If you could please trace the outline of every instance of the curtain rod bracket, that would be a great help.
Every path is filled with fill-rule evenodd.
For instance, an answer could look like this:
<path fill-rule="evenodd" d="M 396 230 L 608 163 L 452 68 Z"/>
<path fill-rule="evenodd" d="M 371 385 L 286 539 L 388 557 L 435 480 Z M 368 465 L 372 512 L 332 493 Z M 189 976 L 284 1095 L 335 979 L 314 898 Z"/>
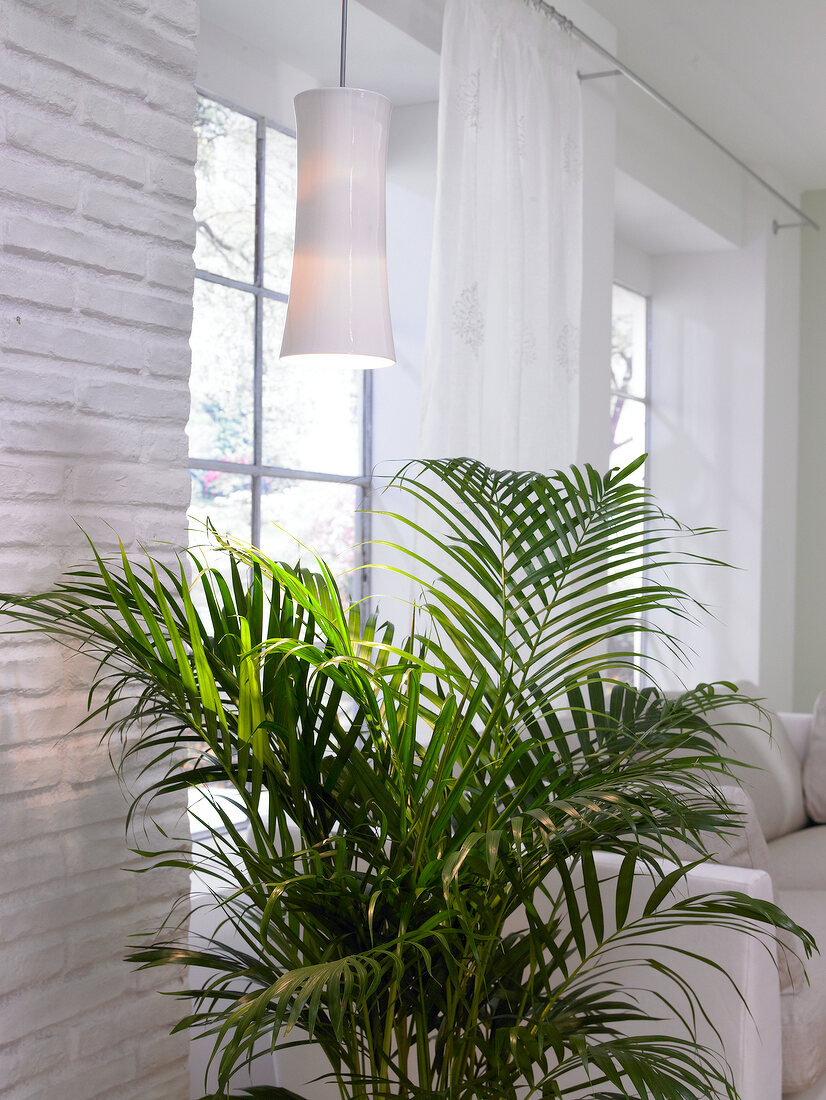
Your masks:
<path fill-rule="evenodd" d="M 802 220 L 802 224 L 818 230 L 819 226 L 816 222 L 740 158 L 632 70 L 619 59 L 545 0 L 524 0 L 527 4 L 553 20 L 566 31 L 576 37 L 601 57 L 616 66 L 617 70 L 656 102 L 685 123 L 736 164 L 758 184 Z"/>
<path fill-rule="evenodd" d="M 774 235 L 777 235 L 780 230 L 795 228 L 811 228 L 812 226 L 810 222 L 804 221 L 800 221 L 788 223 L 780 223 L 775 219 L 772 223 L 772 230 Z"/>
<path fill-rule="evenodd" d="M 594 71 L 596 72 L 585 73 L 578 71 L 577 74 L 580 81 L 582 82 L 590 80 L 623 75 L 620 69 L 611 69 L 610 70 Z"/>

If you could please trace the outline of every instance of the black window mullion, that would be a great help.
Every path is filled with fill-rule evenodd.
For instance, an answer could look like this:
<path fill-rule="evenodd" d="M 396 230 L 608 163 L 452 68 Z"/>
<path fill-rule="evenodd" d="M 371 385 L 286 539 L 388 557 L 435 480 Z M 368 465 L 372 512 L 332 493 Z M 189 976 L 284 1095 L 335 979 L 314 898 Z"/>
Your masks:
<path fill-rule="evenodd" d="M 263 384 L 263 299 L 257 296 L 255 300 L 254 321 L 255 328 L 254 337 L 253 389 L 253 439 L 254 465 L 259 468 L 262 464 L 263 445 L 262 440 L 263 406 L 262 392 Z M 260 546 L 261 522 L 261 475 L 255 472 L 252 479 L 251 536 L 252 545 Z"/>
<path fill-rule="evenodd" d="M 350 484 L 365 484 L 369 479 L 362 476 L 343 474 L 335 474 L 319 471 L 270 466 L 266 464 L 240 463 L 217 459 L 190 457 L 190 468 L 240 474 L 246 476 L 256 476 L 294 480 L 306 480 Z"/>
<path fill-rule="evenodd" d="M 288 295 L 256 284 L 212 273 L 203 269 L 196 268 L 195 277 L 204 281 L 213 283 L 285 303 L 288 301 Z"/>
<path fill-rule="evenodd" d="M 361 567 L 358 577 L 359 596 L 364 601 L 370 594 L 370 571 L 366 568 L 371 557 L 369 544 L 372 537 L 372 484 L 373 452 L 372 412 L 373 404 L 373 374 L 371 370 L 365 370 L 363 376 L 361 422 L 361 474 L 365 481 L 355 520 L 356 541 L 358 546 L 357 561 Z"/>
<path fill-rule="evenodd" d="M 260 475 L 256 474 L 251 477 L 251 544 L 257 547 L 260 546 L 261 526 L 261 505 L 262 479 Z"/>
<path fill-rule="evenodd" d="M 264 303 L 261 294 L 255 294 L 254 323 L 253 404 L 253 444 L 254 464 L 258 466 L 262 465 L 263 445 L 262 435 L 263 425 L 263 323 Z M 266 124 L 264 118 L 258 117 L 256 125 L 256 198 L 254 283 L 257 289 L 263 288 L 264 272 L 265 181 L 266 161 Z M 252 477 L 251 526 L 251 542 L 256 546 L 260 545 L 261 531 L 261 502 L 262 480 L 258 474 Z"/>

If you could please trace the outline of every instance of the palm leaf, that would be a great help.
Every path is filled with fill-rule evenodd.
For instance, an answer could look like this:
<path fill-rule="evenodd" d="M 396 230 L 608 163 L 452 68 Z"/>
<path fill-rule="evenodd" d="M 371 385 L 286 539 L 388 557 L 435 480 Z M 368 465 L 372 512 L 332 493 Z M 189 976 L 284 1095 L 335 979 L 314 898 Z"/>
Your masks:
<path fill-rule="evenodd" d="M 223 574 L 186 555 L 173 566 L 121 552 L 109 562 L 92 546 L 92 559 L 42 596 L 0 596 L 0 609 L 24 630 L 42 631 L 95 657 L 87 720 L 123 743 L 120 755 L 141 765 L 140 806 L 203 784 L 202 837 L 191 847 L 173 836 L 139 850 L 146 867 L 195 870 L 218 928 L 206 942 L 186 937 L 177 911 L 129 956 L 141 967 L 190 967 L 193 1005 L 178 1025 L 213 1037 L 222 1097 L 236 1068 L 254 1059 L 265 1036 L 275 1048 L 314 1041 L 325 1051 L 343 1096 L 404 1095 L 413 1100 L 516 1100 L 529 1087 L 545 1096 L 734 1097 L 727 1067 L 695 1041 L 706 1012 L 679 972 L 688 951 L 679 945 L 649 965 L 683 997 L 683 1038 L 626 1034 L 647 1023 L 625 975 L 662 933 L 707 924 L 752 936 L 790 930 L 809 954 L 812 940 L 776 907 L 734 893 L 674 901 L 688 870 L 662 861 L 686 842 L 704 859 L 703 836 L 739 826 L 716 784 L 731 769 L 708 719 L 738 696 L 730 684 L 702 685 L 672 701 L 651 682 L 639 687 L 616 679 L 640 671 L 640 653 L 621 652 L 616 640 L 648 632 L 680 654 L 673 626 L 704 611 L 668 577 L 685 559 L 674 540 L 688 533 L 628 480 L 634 466 L 600 477 L 591 467 L 546 475 L 493 470 L 460 458 L 411 464 L 392 483 L 417 510 L 418 520 L 392 515 L 406 532 L 399 570 L 425 593 L 407 639 L 358 606 L 345 608 L 330 569 L 319 558 L 313 572 L 270 560 L 258 550 L 215 536 L 227 566 Z M 602 851 L 618 856 L 613 903 L 596 868 Z M 226 783 L 244 826 L 210 783 Z M 295 1100 L 285 1089 L 248 1094 Z M 639 905 L 641 870 L 651 884 Z"/>

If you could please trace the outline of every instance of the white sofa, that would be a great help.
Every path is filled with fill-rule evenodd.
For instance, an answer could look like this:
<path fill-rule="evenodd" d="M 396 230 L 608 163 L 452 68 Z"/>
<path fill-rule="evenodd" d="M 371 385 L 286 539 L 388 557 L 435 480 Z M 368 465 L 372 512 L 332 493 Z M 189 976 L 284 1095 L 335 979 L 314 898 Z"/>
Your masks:
<path fill-rule="evenodd" d="M 675 968 L 697 994 L 716 1031 L 698 1016 L 696 1038 L 729 1063 L 741 1100 L 781 1100 L 781 1010 L 777 969 L 771 945 L 733 931 L 694 927 L 689 941 L 680 933 L 661 933 L 646 939 L 646 957 Z M 623 985 L 634 990 L 637 1003 L 651 1018 L 637 1030 L 647 1033 L 686 1038 L 686 1029 L 677 1014 L 688 1015 L 689 1004 L 672 982 L 649 967 L 629 967 L 620 972 Z M 709 863 L 693 869 L 663 904 L 693 896 L 733 889 L 762 900 L 772 901 L 772 882 L 767 871 Z M 613 886 L 621 863 L 617 856 L 604 853 L 596 858 L 607 913 L 613 909 Z M 628 917 L 638 916 L 655 883 L 648 875 L 638 878 Z M 722 970 L 716 971 L 685 956 L 672 953 L 674 948 L 688 950 L 717 964 Z M 676 866 L 663 860 L 666 873 Z"/>
<path fill-rule="evenodd" d="M 783 1060 L 783 1093 L 797 1095 L 798 1100 L 826 1100 L 826 824 L 807 824 L 803 829 L 793 831 L 768 843 L 769 868 L 777 903 L 813 935 L 821 951 L 806 963 L 807 981 L 796 981 L 793 988 L 784 989 L 781 996 L 781 1041 Z M 811 716 L 800 714 L 780 715 L 800 762 L 805 764 L 812 724 Z"/>
<path fill-rule="evenodd" d="M 802 766 L 806 760 L 812 728 L 812 716 L 804 714 L 780 714 L 781 727 L 772 728 L 772 784 L 758 778 L 740 777 L 750 794 L 767 843 L 767 863 L 774 901 L 812 934 L 825 953 L 815 955 L 806 963 L 807 981 L 793 961 L 782 990 L 777 976 L 769 972 L 763 981 L 750 985 L 746 1000 L 751 1009 L 772 1001 L 778 1006 L 779 1030 L 747 1028 L 747 1011 L 742 1006 L 737 1010 L 750 1037 L 739 1051 L 725 1051 L 731 1063 L 748 1064 L 756 1073 L 756 1092 L 744 1091 L 742 1100 L 777 1100 L 778 1091 L 769 1092 L 759 1084 L 776 1073 L 778 1062 L 782 1067 L 782 1095 L 794 1095 L 800 1100 L 826 1100 L 826 826 L 808 823 L 803 806 Z M 774 805 L 764 805 L 773 795 Z M 749 872 L 759 876 L 760 868 Z"/>
<path fill-rule="evenodd" d="M 782 986 L 772 952 L 748 936 L 693 929 L 690 935 L 672 933 L 666 942 L 711 958 L 723 968 L 743 995 L 741 999 L 719 973 L 687 960 L 678 968 L 697 993 L 720 1033 L 719 1043 L 710 1028 L 701 1027 L 699 1037 L 711 1047 L 721 1048 L 731 1068 L 742 1100 L 776 1100 L 791 1095 L 797 1100 L 826 1100 L 826 826 L 807 822 L 803 801 L 802 766 L 807 756 L 813 724 L 811 715 L 787 714 L 773 716 L 771 744 L 764 733 L 743 726 L 722 728 L 733 757 L 749 760 L 759 771 L 742 770 L 737 776 L 746 792 L 748 843 L 740 843 L 737 858 L 740 866 L 724 862 L 704 865 L 690 872 L 683 895 L 734 889 L 775 902 L 812 934 L 824 951 L 806 962 L 807 981 L 800 961 L 781 950 Z M 677 1019 L 656 1024 L 659 1032 L 686 1034 Z M 599 864 L 608 881 L 616 873 L 611 856 L 603 856 Z M 664 1017 L 662 1002 L 642 995 L 653 1016 Z M 660 986 L 659 993 L 675 998 L 673 987 Z M 640 985 L 652 984 L 651 972 L 640 975 Z M 759 689 L 743 685 L 745 693 L 759 697 Z M 736 721 L 754 721 L 754 715 L 740 715 Z M 624 979 L 630 985 L 635 984 L 633 972 Z M 650 892 L 640 883 L 640 897 Z"/>
<path fill-rule="evenodd" d="M 724 862 L 706 864 L 691 871 L 681 893 L 699 894 L 734 889 L 763 900 L 774 900 L 822 944 L 825 951 L 807 962 L 808 984 L 793 965 L 782 991 L 772 950 L 751 937 L 710 929 L 694 929 L 689 943 L 672 934 L 670 943 L 716 960 L 731 979 L 731 983 L 707 968 L 685 962 L 684 973 L 714 1021 L 720 1038 L 708 1027 L 700 1026 L 700 1040 L 721 1048 L 732 1069 L 741 1100 L 780 1100 L 781 1096 L 794 1095 L 797 1100 L 826 1100 L 826 825 L 808 825 L 803 808 L 801 767 L 808 750 L 812 719 L 808 714 L 781 714 L 782 728 L 773 729 L 774 744 L 767 755 L 765 734 L 758 734 L 756 753 L 749 753 L 750 745 L 732 745 L 732 755 L 764 764 L 762 771 L 746 772 L 740 776 L 754 811 L 746 831 L 748 843 L 740 846 L 738 866 Z M 236 1085 L 274 1083 L 293 1088 L 312 1100 L 334 1100 L 338 1092 L 331 1084 L 316 1082 L 307 1087 L 307 1077 L 323 1071 L 318 1060 L 308 1075 L 308 1051 L 298 1048 L 259 1061 L 252 1077 L 239 1079 Z M 663 1019 L 663 999 L 674 998 L 674 988 L 663 985 L 651 995 L 640 994 L 661 1033 L 685 1034 L 678 1020 Z M 195 1041 L 191 1054 L 192 1096 L 200 1096 L 209 1041 Z M 598 859 L 608 892 L 619 868 L 615 857 L 605 854 Z M 656 987 L 656 978 L 648 967 L 640 977 L 639 988 Z M 215 916 L 203 910 L 197 919 L 206 933 Z M 653 884 L 640 881 L 638 899 L 640 908 Z M 759 697 L 759 690 L 751 686 L 747 693 Z M 632 971 L 625 980 L 636 986 Z"/>

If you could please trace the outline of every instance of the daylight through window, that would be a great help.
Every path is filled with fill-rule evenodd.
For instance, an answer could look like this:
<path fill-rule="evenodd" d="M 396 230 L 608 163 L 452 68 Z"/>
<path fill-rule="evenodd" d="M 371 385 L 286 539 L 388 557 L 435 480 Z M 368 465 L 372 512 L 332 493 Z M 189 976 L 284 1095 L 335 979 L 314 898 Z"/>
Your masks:
<path fill-rule="evenodd" d="M 610 441 L 610 467 L 623 467 L 647 451 L 648 419 L 648 299 L 643 295 L 614 284 L 612 304 L 611 402 L 610 407 L 611 436 Z M 645 483 L 647 462 L 636 474 L 634 479 L 640 484 Z"/>
<path fill-rule="evenodd" d="M 648 342 L 648 300 L 645 296 L 614 284 L 612 304 L 612 339 L 610 405 L 610 467 L 623 468 L 648 450 L 649 373 Z M 642 654 L 648 652 L 648 635 L 642 630 L 616 638 L 613 643 L 617 650 Z M 648 484 L 650 458 L 634 473 L 632 480 L 641 486 Z M 634 679 L 626 668 L 618 668 L 612 673 L 620 679 Z M 634 577 L 624 577 L 621 583 L 622 587 L 633 586 Z M 639 585 L 645 584 L 645 573 L 638 576 Z"/>
<path fill-rule="evenodd" d="M 199 95 L 196 128 L 198 138 L 194 315 L 192 335 L 191 413 L 188 427 L 192 486 L 190 514 L 196 522 L 209 517 L 219 531 L 256 544 L 274 559 L 311 563 L 311 556 L 298 545 L 296 538 L 321 553 L 337 575 L 360 565 L 354 546 L 368 535 L 357 512 L 367 483 L 369 432 L 370 379 L 358 370 L 285 366 L 278 361 L 291 271 L 295 208 L 296 146 L 294 134 L 268 123 L 263 118 L 205 95 Z M 351 598 L 361 597 L 364 571 L 340 578 Z M 191 544 L 204 545 L 203 528 L 192 524 Z"/>

